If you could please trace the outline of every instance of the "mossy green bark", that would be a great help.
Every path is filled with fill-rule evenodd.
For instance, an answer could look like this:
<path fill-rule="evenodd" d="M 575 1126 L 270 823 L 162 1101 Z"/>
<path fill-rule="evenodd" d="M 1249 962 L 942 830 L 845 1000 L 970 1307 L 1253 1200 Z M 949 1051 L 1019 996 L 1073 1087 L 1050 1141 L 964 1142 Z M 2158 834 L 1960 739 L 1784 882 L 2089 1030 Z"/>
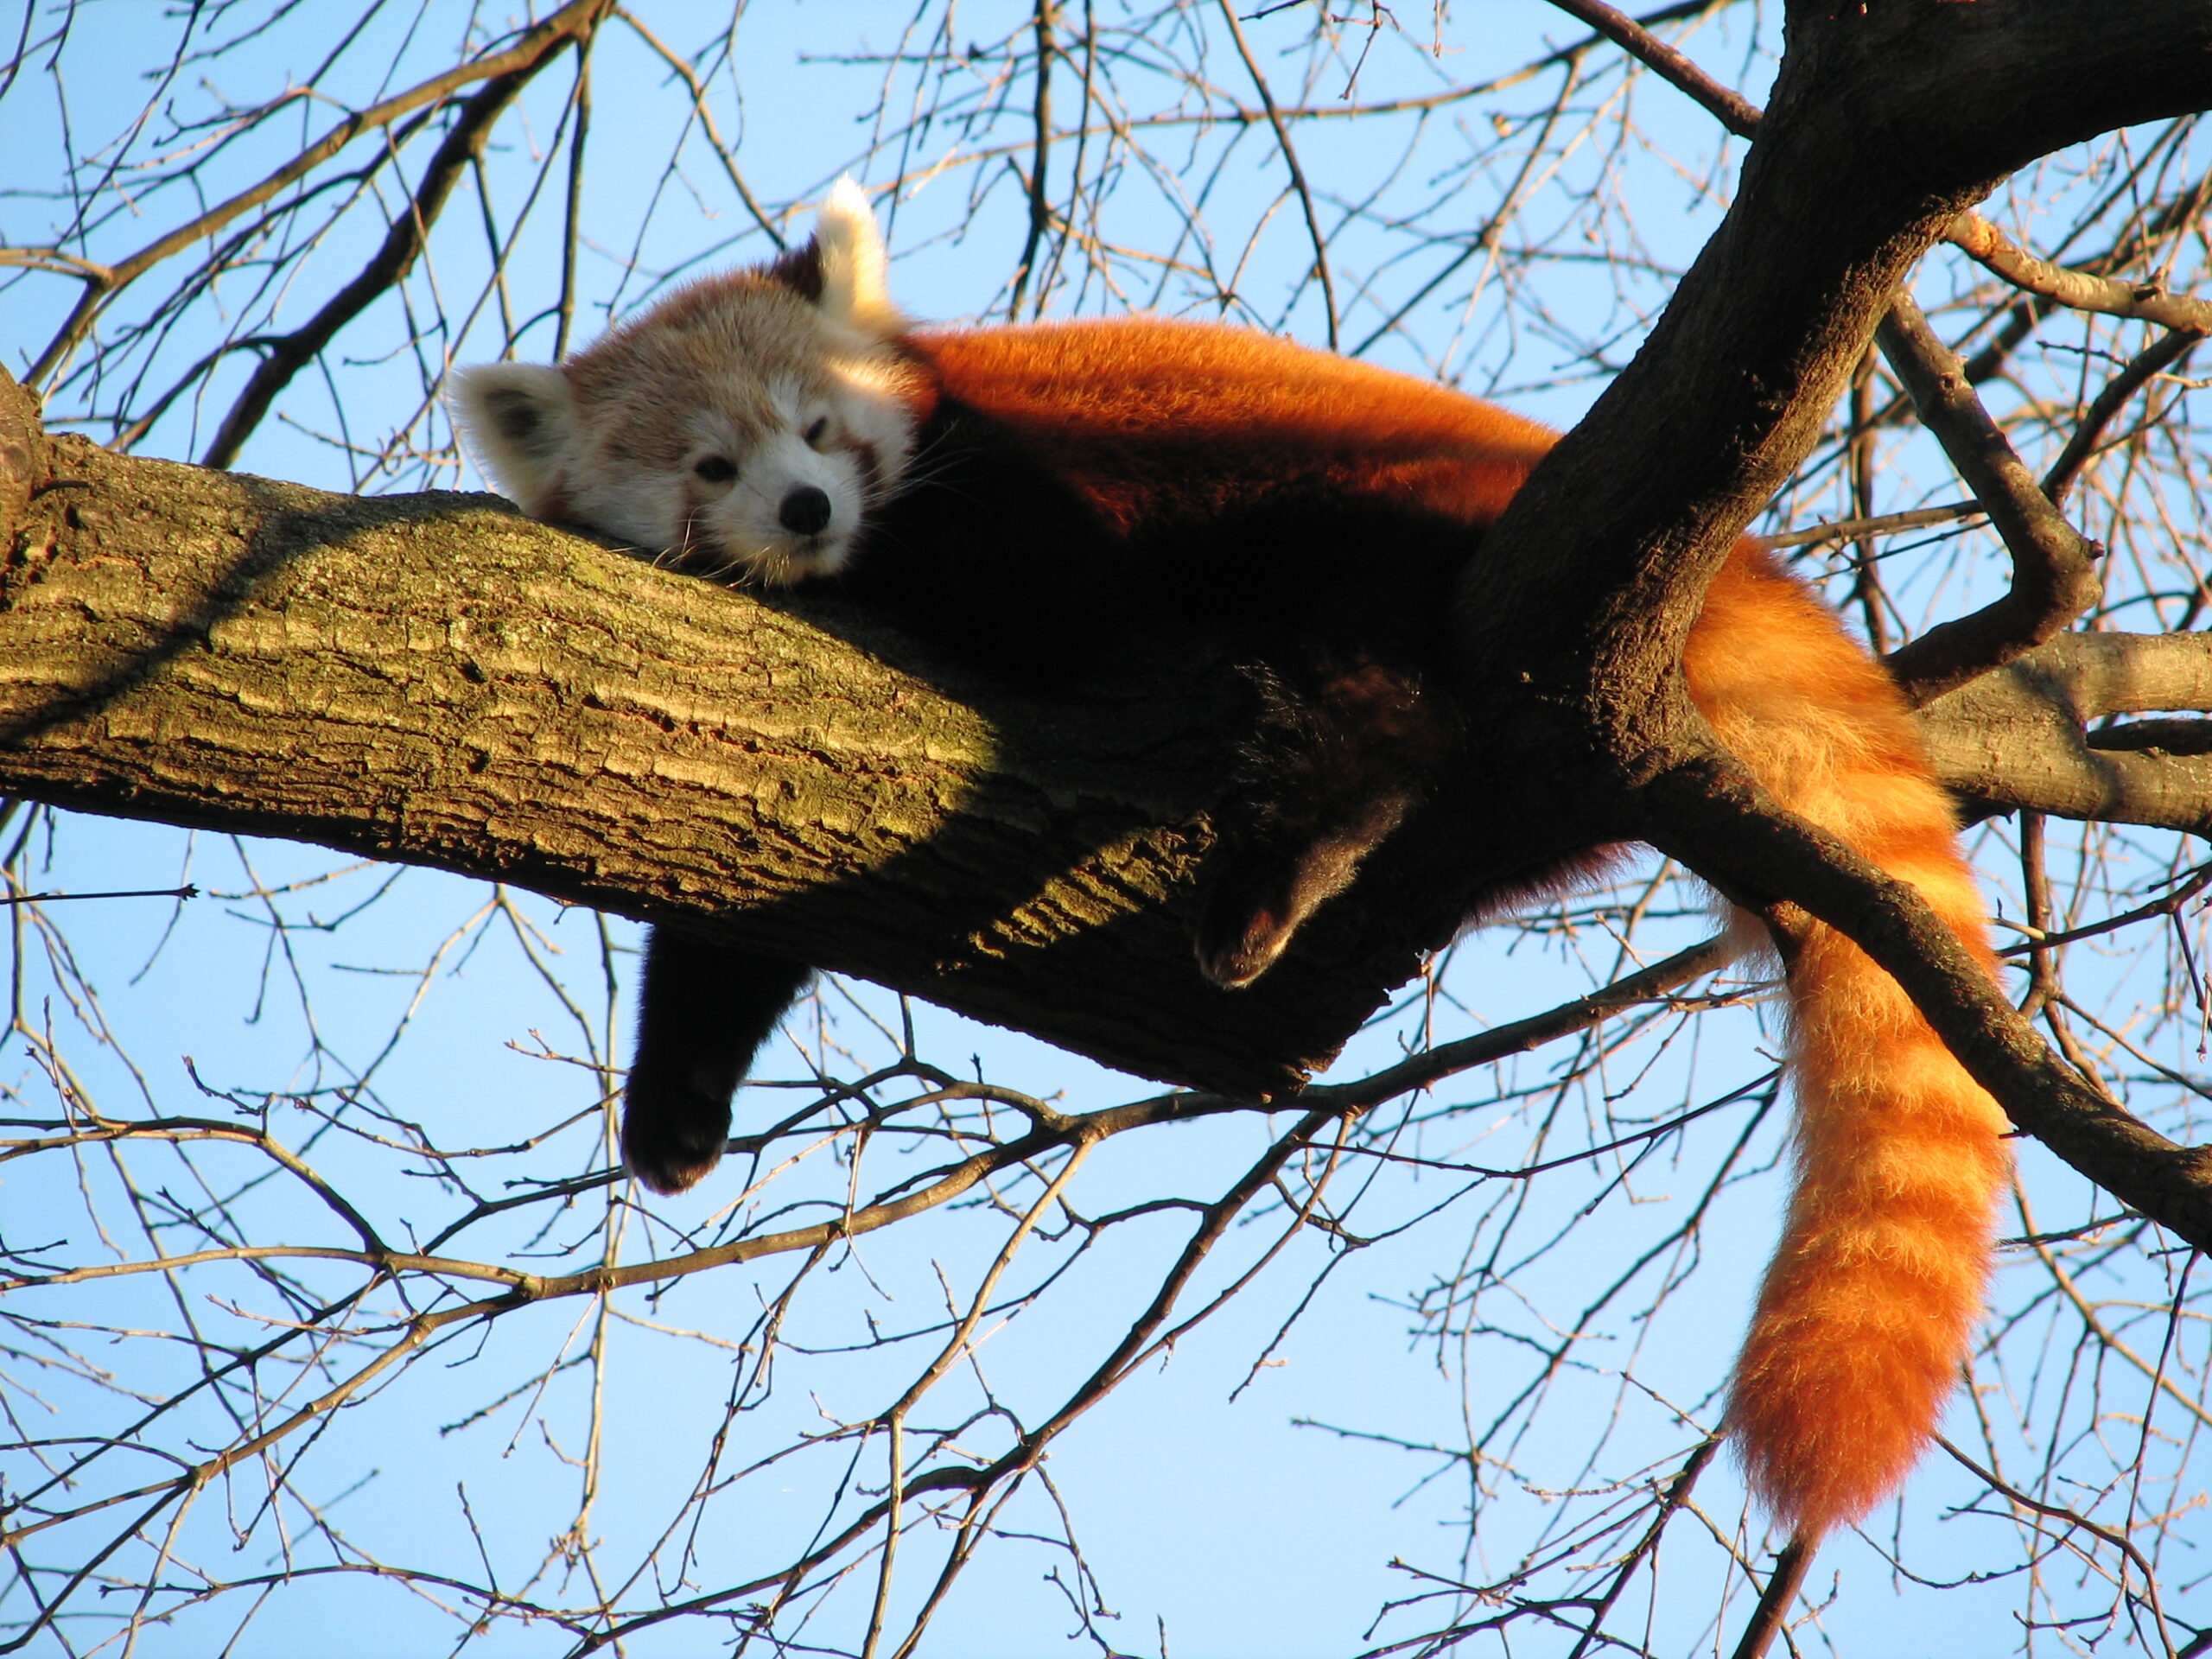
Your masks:
<path fill-rule="evenodd" d="M 1217 991 L 1192 966 L 1186 912 L 1207 845 L 1203 810 L 1223 782 L 1240 689 L 1223 662 L 1139 661 L 1066 698 L 1021 696 L 926 653 L 835 601 L 766 601 L 674 574 L 521 518 L 494 497 L 438 494 L 354 499 L 238 474 L 116 456 L 74 438 L 37 439 L 34 424 L 20 473 L 0 589 L 0 790 L 85 810 L 295 839 L 517 883 L 582 905 L 724 930 L 731 938 L 879 981 L 1141 1073 L 1253 1096 L 1291 1088 L 1416 967 L 1423 925 L 1382 904 L 1346 903 L 1255 991 Z"/>

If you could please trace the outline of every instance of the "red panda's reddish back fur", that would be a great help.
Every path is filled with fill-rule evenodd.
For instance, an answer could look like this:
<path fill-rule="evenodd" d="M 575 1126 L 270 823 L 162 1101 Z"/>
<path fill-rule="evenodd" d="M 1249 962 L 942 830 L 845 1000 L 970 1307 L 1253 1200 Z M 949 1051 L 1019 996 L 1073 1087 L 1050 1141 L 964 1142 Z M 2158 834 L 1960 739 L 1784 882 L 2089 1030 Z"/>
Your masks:
<path fill-rule="evenodd" d="M 1958 1065 L 1890 976 L 1833 930 L 1811 923 L 1786 943 L 1797 1098 L 1796 1188 L 1730 1393 L 1726 1421 L 1756 1490 L 1780 1518 L 1808 1537 L 1858 1518 L 1900 1482 L 1923 1447 L 1955 1382 L 1981 1307 L 1993 1209 L 2007 1169 L 2002 1113 Z M 1491 521 L 1554 440 L 1548 429 L 1443 388 L 1255 334 L 1201 325 L 1134 320 L 922 334 L 912 340 L 943 392 L 1008 426 L 1123 535 L 1139 538 L 1164 521 L 1204 523 L 1299 474 L 1363 498 L 1481 526 Z M 1991 968 L 1983 905 L 1956 845 L 1948 802 L 1930 776 L 1895 687 L 1808 589 L 1746 538 L 1715 580 L 1684 652 L 1690 692 L 1717 734 L 1777 798 L 1915 887 Z M 1376 553 L 1348 547 L 1342 556 L 1355 567 Z"/>
<path fill-rule="evenodd" d="M 1077 487 L 1120 535 L 1140 535 L 1175 520 L 1199 525 L 1219 517 L 1227 501 L 1278 494 L 1294 475 L 1381 508 L 1391 502 L 1477 525 L 1492 521 L 1555 436 L 1539 424 L 1432 384 L 1255 333 L 1218 326 L 1135 317 L 1104 321 L 919 333 L 911 337 L 941 391 L 1015 430 L 1049 470 Z"/>

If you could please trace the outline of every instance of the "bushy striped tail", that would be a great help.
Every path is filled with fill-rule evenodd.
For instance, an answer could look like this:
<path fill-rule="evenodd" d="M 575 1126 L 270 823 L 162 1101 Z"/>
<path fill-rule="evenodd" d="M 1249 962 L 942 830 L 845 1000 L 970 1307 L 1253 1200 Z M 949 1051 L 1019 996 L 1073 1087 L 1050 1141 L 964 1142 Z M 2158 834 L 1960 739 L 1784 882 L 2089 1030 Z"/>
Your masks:
<path fill-rule="evenodd" d="M 2002 1116 L 1993 1101 L 1967 1078 L 1887 976 L 1841 937 L 1817 925 L 1790 954 L 1798 1101 L 1796 1180 L 1783 1239 L 1766 1277 L 1731 1390 L 1726 1416 L 1755 1489 L 1781 1519 L 1809 1537 L 1860 1517 L 1904 1478 L 1941 1417 L 1981 1311 L 1992 1212 L 2005 1173 Z"/>
<path fill-rule="evenodd" d="M 1994 1209 L 2008 1171 L 2003 1112 L 1961 1067 L 1891 976 L 1833 929 L 1813 922 L 1782 944 L 1792 999 L 1796 1182 L 1779 1249 L 1768 1271 L 1728 1397 L 1727 1421 L 1755 1491 L 1803 1540 L 1859 1518 L 1902 1482 L 1939 1421 L 1981 1313 Z M 1685 658 L 1694 696 L 1719 735 L 1787 805 L 1845 839 L 1893 877 L 1910 882 L 1993 974 L 1985 908 L 1958 848 L 1948 800 L 1930 777 L 1894 687 L 1800 587 L 1749 550 L 1723 573 Z"/>

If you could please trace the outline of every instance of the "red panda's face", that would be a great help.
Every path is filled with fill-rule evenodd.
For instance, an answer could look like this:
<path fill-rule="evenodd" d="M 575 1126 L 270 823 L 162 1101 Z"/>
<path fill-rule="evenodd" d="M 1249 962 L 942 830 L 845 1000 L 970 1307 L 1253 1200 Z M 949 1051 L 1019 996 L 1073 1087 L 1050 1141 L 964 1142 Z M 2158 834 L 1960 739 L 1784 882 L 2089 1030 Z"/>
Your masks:
<path fill-rule="evenodd" d="M 781 586 L 835 573 L 849 556 L 868 516 L 899 483 L 911 446 L 911 421 L 886 367 L 825 352 L 818 341 L 796 351 L 774 351 L 751 329 L 715 327 L 651 340 L 608 373 L 605 365 L 580 365 L 570 373 L 582 437 L 565 490 L 570 516 L 660 552 L 703 575 Z"/>
<path fill-rule="evenodd" d="M 715 578 L 784 586 L 837 571 L 850 556 L 868 515 L 899 486 L 912 453 L 915 373 L 898 344 L 902 321 L 881 290 L 881 246 L 863 196 L 849 183 L 832 194 L 813 243 L 766 268 L 706 279 L 679 290 L 556 369 L 497 363 L 464 371 L 456 379 L 452 405 L 480 464 L 532 516 L 588 526 Z"/>

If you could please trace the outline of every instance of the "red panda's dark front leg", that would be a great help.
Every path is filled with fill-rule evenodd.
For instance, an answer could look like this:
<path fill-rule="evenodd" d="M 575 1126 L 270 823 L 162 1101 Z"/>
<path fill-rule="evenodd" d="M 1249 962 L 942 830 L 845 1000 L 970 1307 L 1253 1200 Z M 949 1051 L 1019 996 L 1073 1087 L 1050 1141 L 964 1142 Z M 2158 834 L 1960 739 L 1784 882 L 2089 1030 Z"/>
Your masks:
<path fill-rule="evenodd" d="M 730 1131 L 732 1096 L 747 1074 L 758 1051 L 813 976 L 810 965 L 710 944 L 673 927 L 658 926 L 647 937 L 639 1001 L 639 1029 L 627 1084 L 621 1134 L 622 1151 L 632 1173 L 656 1193 L 672 1194 L 694 1185 L 720 1161 Z"/>
<path fill-rule="evenodd" d="M 1243 749 L 1230 794 L 1212 813 L 1220 839 L 1194 940 L 1200 971 L 1224 988 L 1242 988 L 1265 973 L 1317 906 L 1350 885 L 1364 861 L 1420 804 L 1459 741 L 1460 720 L 1451 698 L 1424 690 L 1419 675 L 1363 658 L 1344 662 L 1325 658 L 1268 664 L 1253 671 L 1262 706 L 1253 734 Z"/>

